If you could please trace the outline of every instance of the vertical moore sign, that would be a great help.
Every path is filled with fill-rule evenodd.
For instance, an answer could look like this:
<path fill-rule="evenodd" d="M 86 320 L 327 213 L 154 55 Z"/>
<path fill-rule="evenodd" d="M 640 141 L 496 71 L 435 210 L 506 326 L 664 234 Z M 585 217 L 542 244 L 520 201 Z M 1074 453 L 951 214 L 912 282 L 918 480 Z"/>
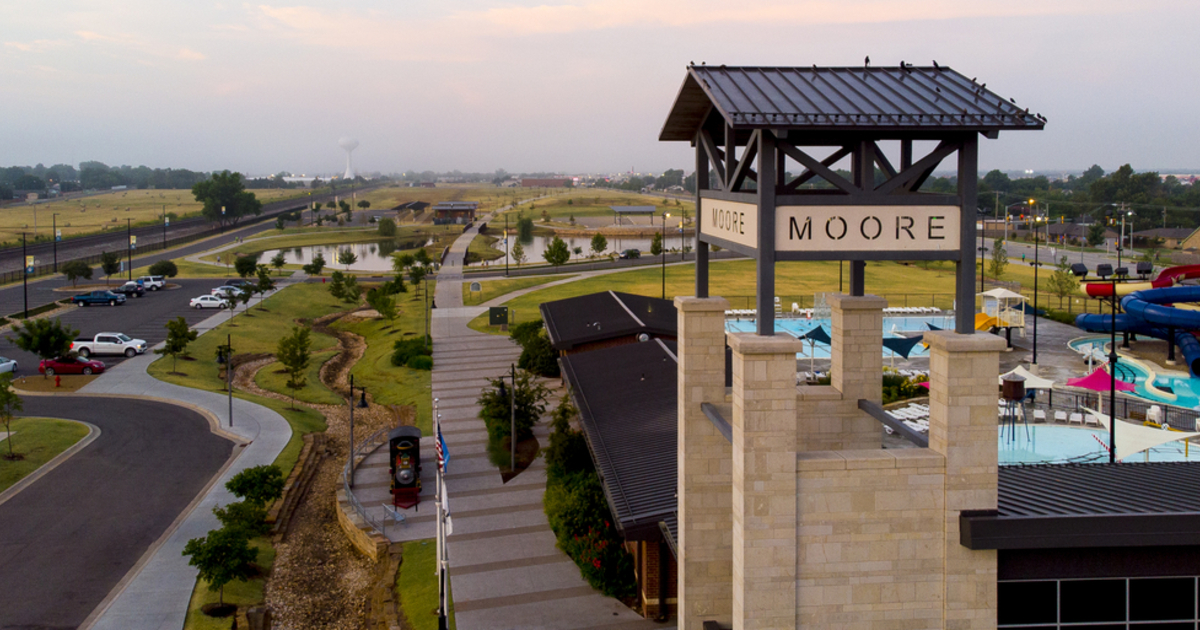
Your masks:
<path fill-rule="evenodd" d="M 898 255 L 915 252 L 957 251 L 960 247 L 961 208 L 955 206 L 780 206 L 776 207 L 775 246 L 777 252 L 894 252 Z M 755 204 L 702 199 L 701 233 L 752 248 L 757 248 L 757 208 Z"/>

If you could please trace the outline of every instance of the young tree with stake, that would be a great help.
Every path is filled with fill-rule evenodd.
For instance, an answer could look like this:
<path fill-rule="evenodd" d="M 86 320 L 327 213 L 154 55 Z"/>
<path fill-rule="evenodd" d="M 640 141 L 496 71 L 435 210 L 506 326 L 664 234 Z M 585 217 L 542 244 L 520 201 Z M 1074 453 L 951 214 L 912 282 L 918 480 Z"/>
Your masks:
<path fill-rule="evenodd" d="M 181 316 L 167 322 L 166 326 L 168 334 L 163 348 L 154 350 L 155 354 L 170 356 L 173 360 L 171 373 L 176 374 L 176 365 L 178 356 L 186 354 L 187 346 L 198 338 L 198 331 L 190 329 L 184 317 Z"/>
<path fill-rule="evenodd" d="M 11 372 L 0 375 L 0 421 L 4 423 L 9 450 L 9 454 L 5 457 L 10 460 L 17 460 L 20 456 L 15 453 L 11 428 L 14 412 L 23 410 L 23 404 L 21 399 L 11 387 L 13 375 Z"/>
<path fill-rule="evenodd" d="M 309 366 L 311 358 L 311 342 L 309 329 L 297 326 L 293 328 L 292 333 L 280 339 L 277 345 L 276 358 L 283 366 L 288 375 L 286 385 L 292 392 L 292 408 L 294 409 L 295 398 L 296 392 L 306 387 L 307 383 L 305 373 Z"/>

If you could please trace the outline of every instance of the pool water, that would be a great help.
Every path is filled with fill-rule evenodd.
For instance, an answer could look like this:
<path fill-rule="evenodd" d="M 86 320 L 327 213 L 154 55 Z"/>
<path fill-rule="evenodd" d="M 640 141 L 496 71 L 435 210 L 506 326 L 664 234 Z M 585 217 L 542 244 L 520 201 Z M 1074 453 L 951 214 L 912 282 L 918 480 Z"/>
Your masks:
<path fill-rule="evenodd" d="M 884 317 L 881 331 L 883 338 L 911 337 L 916 333 L 930 332 L 929 323 L 943 330 L 953 327 L 952 317 L 941 315 L 924 316 Z M 831 323 L 829 319 L 794 319 L 775 319 L 775 330 L 777 334 L 786 334 L 798 337 L 805 335 L 819 326 L 823 327 L 826 333 L 832 335 Z M 831 350 L 828 344 L 804 340 L 804 350 L 797 354 L 798 358 L 829 359 Z M 755 332 L 755 321 L 748 320 L 726 320 L 726 332 Z M 911 352 L 910 357 L 927 357 L 927 349 L 918 343 Z M 889 358 L 893 353 L 885 347 L 882 354 Z"/>
<path fill-rule="evenodd" d="M 1134 383 L 1135 387 L 1134 395 L 1146 400 L 1193 409 L 1200 407 L 1200 378 L 1158 375 L 1150 383 L 1154 389 L 1146 385 L 1151 373 L 1139 362 L 1122 358 L 1117 364 L 1117 380 Z M 1068 342 L 1073 350 L 1086 353 L 1089 349 L 1099 350 L 1102 355 L 1110 337 L 1085 337 Z M 1093 362 L 1093 366 L 1107 363 L 1098 359 Z"/>
<path fill-rule="evenodd" d="M 1012 426 L 1003 426 L 998 429 L 998 452 L 1000 465 L 1035 464 L 1104 463 L 1108 461 L 1108 435 L 1107 431 L 1062 426 L 1017 424 L 1014 431 Z M 1127 463 L 1154 462 L 1200 461 L 1200 445 L 1186 445 L 1182 442 L 1170 442 L 1120 460 Z"/>

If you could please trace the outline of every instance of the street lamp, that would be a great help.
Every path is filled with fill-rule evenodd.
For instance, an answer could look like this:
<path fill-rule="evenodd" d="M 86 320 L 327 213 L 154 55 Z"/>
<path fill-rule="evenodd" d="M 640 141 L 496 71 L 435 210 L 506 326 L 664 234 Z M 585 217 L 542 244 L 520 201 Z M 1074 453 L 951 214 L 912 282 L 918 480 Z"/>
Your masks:
<path fill-rule="evenodd" d="M 1034 287 L 1033 331 L 1032 358 L 1031 365 L 1037 366 L 1038 344 L 1037 332 L 1038 324 L 1038 298 L 1039 294 L 1038 279 L 1038 275 L 1040 264 L 1038 241 L 1038 223 L 1043 218 L 1039 216 L 1033 216 L 1034 227 L 1033 232 L 1035 252 L 1034 270 L 1035 268 Z M 1030 204 L 1032 208 L 1034 200 L 1030 199 Z"/>
<path fill-rule="evenodd" d="M 52 213 L 52 222 L 53 254 L 53 268 L 55 273 L 58 273 L 57 258 L 57 244 L 59 237 L 56 225 L 56 218 L 59 213 Z"/>
<path fill-rule="evenodd" d="M 664 213 L 662 218 L 660 250 L 661 258 L 662 294 L 662 299 L 665 299 L 665 256 L 666 252 L 665 237 L 665 228 L 666 220 L 671 216 L 670 213 Z"/>
<path fill-rule="evenodd" d="M 348 484 L 352 489 L 354 485 L 354 474 L 355 470 L 354 465 L 355 450 L 354 437 L 354 409 L 356 405 L 354 400 L 354 375 L 351 373 L 349 382 L 350 386 L 349 399 L 349 462 L 348 464 L 349 472 Z M 365 387 L 362 387 L 362 399 L 357 405 L 360 408 L 368 408 Z"/>

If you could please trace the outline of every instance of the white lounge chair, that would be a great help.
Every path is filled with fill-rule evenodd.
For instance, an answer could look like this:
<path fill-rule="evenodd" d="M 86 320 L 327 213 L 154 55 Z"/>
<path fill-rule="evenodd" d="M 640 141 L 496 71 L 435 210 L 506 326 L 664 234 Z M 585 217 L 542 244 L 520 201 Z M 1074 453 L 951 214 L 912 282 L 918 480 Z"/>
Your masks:
<path fill-rule="evenodd" d="M 1056 410 L 1054 413 L 1054 419 L 1055 423 L 1068 423 L 1068 417 L 1066 412 L 1061 410 Z"/>
<path fill-rule="evenodd" d="M 1083 414 L 1079 413 L 1070 413 L 1068 420 L 1068 424 L 1079 424 L 1082 426 L 1084 422 Z"/>
<path fill-rule="evenodd" d="M 1092 413 L 1088 413 L 1084 418 L 1084 425 L 1089 426 L 1101 426 L 1101 424 L 1097 418 Z"/>
<path fill-rule="evenodd" d="M 1033 419 L 1034 423 L 1045 423 L 1047 419 L 1045 410 L 1039 409 L 1035 409 L 1033 415 Z"/>

